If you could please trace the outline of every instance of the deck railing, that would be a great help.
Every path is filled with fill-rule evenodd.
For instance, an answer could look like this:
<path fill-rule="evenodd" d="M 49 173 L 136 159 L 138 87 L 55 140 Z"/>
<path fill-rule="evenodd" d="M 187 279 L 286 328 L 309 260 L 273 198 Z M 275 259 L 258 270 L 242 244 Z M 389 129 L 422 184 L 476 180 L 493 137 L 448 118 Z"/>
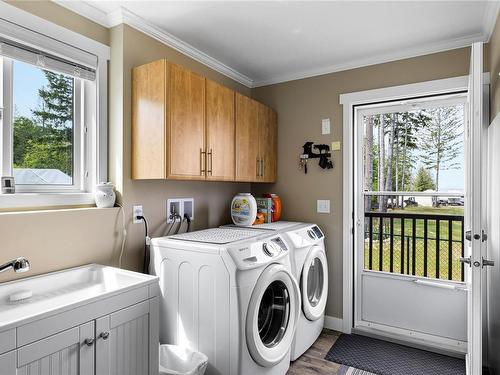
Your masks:
<path fill-rule="evenodd" d="M 392 212 L 365 212 L 365 269 L 374 270 L 457 281 L 464 281 L 464 269 L 460 259 L 464 254 L 464 217 L 460 215 L 430 214 L 424 214 Z"/>

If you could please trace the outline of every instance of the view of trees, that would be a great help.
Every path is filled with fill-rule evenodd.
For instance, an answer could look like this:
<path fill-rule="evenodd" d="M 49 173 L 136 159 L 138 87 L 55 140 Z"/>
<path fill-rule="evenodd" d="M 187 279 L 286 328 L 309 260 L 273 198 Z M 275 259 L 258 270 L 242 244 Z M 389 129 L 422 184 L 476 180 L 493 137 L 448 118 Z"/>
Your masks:
<path fill-rule="evenodd" d="M 13 152 L 13 160 L 14 168 L 23 168 L 58 169 L 72 177 L 73 163 L 73 79 L 64 75 L 44 70 L 44 75 L 47 81 L 47 86 L 38 89 L 39 102 L 38 107 L 31 109 L 32 116 L 28 117 L 14 113 Z"/>
<path fill-rule="evenodd" d="M 461 106 L 453 106 L 369 116 L 364 117 L 365 132 L 364 143 L 364 190 L 369 191 L 410 191 L 439 190 L 440 174 L 443 170 L 456 169 L 460 167 L 456 157 L 463 151 L 463 110 Z M 378 207 L 379 211 L 386 211 L 389 197 L 367 197 L 365 199 L 365 207 L 370 208 Z M 399 207 L 403 207 L 403 201 L 389 202 Z"/>

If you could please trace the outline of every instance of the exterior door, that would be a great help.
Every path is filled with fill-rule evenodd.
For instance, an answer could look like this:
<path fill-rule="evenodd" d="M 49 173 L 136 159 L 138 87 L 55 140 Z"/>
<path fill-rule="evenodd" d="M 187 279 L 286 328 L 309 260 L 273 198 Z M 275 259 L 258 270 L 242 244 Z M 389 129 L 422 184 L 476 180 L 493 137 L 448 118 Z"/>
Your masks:
<path fill-rule="evenodd" d="M 0 369 L 0 374 L 4 375 L 27 374 L 52 375 L 94 375 L 94 322 L 90 322 L 83 325 L 65 331 L 20 348 L 15 351 L 0 356 L 0 363 L 2 366 Z M 9 368 L 9 372 L 2 372 Z"/>
<path fill-rule="evenodd" d="M 328 272 L 326 256 L 324 251 L 318 246 L 313 246 L 310 250 L 305 260 L 301 276 L 302 307 L 304 314 L 308 320 L 315 321 L 322 317 L 326 306 L 328 290 Z"/>
<path fill-rule="evenodd" d="M 463 261 L 466 265 L 465 269 L 467 286 L 467 325 L 468 349 L 466 357 L 467 367 L 467 373 L 471 375 L 482 373 L 482 362 L 483 350 L 482 343 L 483 311 L 483 267 L 487 264 L 484 259 L 486 255 L 486 227 L 485 210 L 486 204 L 483 192 L 484 186 L 483 182 L 486 163 L 484 152 L 487 146 L 485 140 L 487 129 L 483 117 L 483 43 L 473 43 L 472 48 L 469 78 L 469 92 L 468 99 L 469 117 L 467 133 L 467 192 L 466 199 L 468 209 L 465 216 L 466 222 L 466 253 Z"/>
<path fill-rule="evenodd" d="M 231 181 L 235 179 L 235 92 L 212 81 L 207 79 L 206 82 L 206 124 L 207 142 L 206 147 L 207 169 L 206 175 L 208 180 Z"/>
<path fill-rule="evenodd" d="M 465 354 L 467 350 L 467 291 L 465 270 L 459 259 L 464 253 L 464 197 L 466 169 L 463 162 L 467 141 L 464 136 L 466 105 L 466 94 L 462 92 L 450 92 L 443 95 L 400 100 L 390 103 L 367 105 L 356 109 L 356 153 L 354 169 L 361 187 L 356 189 L 355 212 L 356 231 L 355 300 L 354 328 L 356 332 L 389 337 Z M 447 134 L 448 165 L 460 167 L 454 176 L 444 173 L 445 166 L 439 170 L 441 178 L 440 182 L 437 166 L 430 157 L 433 138 L 435 147 L 441 147 L 443 140 L 434 138 L 440 131 Z M 444 178 L 453 180 L 454 189 L 443 182 Z"/>
<path fill-rule="evenodd" d="M 205 142 L 205 78 L 172 63 L 168 63 L 169 71 L 169 85 L 167 114 L 169 118 L 167 130 L 167 138 L 170 144 L 167 150 L 168 168 L 168 178 L 191 179 L 205 179 L 206 173 Z"/>
<path fill-rule="evenodd" d="M 259 141 L 258 110 L 259 103 L 252 99 L 237 93 L 236 94 L 236 143 L 235 147 L 236 151 L 236 181 L 254 182 L 259 180 L 258 176 L 260 176 Z"/>
<path fill-rule="evenodd" d="M 145 301 L 96 320 L 96 375 L 126 375 L 149 374 L 158 373 L 158 369 L 149 369 L 150 351 L 158 351 L 157 347 L 151 348 L 149 338 L 150 327 L 149 302 Z"/>
<path fill-rule="evenodd" d="M 246 335 L 248 348 L 253 359 L 261 366 L 270 367 L 280 362 L 289 351 L 292 343 L 300 310 L 300 296 L 297 284 L 293 277 L 283 265 L 275 264 L 267 267 L 259 278 L 251 297 L 247 314 L 246 325 Z"/>
<path fill-rule="evenodd" d="M 259 126 L 259 179 L 263 182 L 275 182 L 276 178 L 277 158 L 277 116 L 275 111 L 268 107 L 260 103 L 259 104 L 258 120 Z"/>

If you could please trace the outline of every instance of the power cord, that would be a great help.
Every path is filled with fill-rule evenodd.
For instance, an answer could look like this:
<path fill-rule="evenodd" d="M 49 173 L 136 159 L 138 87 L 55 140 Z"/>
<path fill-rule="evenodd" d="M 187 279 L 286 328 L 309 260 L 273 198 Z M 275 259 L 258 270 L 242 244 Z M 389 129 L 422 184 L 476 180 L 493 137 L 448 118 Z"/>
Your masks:
<path fill-rule="evenodd" d="M 187 227 L 186 232 L 189 232 L 190 231 L 191 219 L 187 213 L 184 214 L 184 219 L 185 219 L 187 223 Z"/>
<path fill-rule="evenodd" d="M 183 224 L 182 223 L 182 218 L 178 213 L 174 212 L 169 217 L 172 221 L 169 227 L 168 226 L 168 230 L 165 231 L 164 236 L 168 236 L 172 230 L 177 221 L 177 219 L 178 217 L 180 222 L 179 225 Z M 180 226 L 177 228 L 177 232 L 173 233 L 174 234 L 179 232 Z"/>
<path fill-rule="evenodd" d="M 149 254 L 148 247 L 150 246 L 151 242 L 151 238 L 149 237 L 148 228 L 148 224 L 146 219 L 144 216 L 140 215 L 141 216 L 136 216 L 136 219 L 141 220 L 143 221 L 145 229 L 145 239 L 144 256 L 143 269 L 143 273 L 147 274 L 148 273 L 149 259 Z"/>
<path fill-rule="evenodd" d="M 125 214 L 123 206 L 119 203 L 116 203 L 116 205 L 121 208 L 120 209 L 122 217 L 122 241 L 121 248 L 119 256 L 118 263 L 119 268 L 122 268 L 122 260 L 127 234 L 125 222 Z"/>

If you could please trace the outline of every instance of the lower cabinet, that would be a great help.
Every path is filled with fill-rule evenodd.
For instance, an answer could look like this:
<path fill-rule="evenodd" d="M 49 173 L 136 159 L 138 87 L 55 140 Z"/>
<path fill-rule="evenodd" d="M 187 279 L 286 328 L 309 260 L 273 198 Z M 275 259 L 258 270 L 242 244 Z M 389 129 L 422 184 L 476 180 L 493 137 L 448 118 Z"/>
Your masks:
<path fill-rule="evenodd" d="M 50 336 L 0 355 L 0 375 L 141 375 L 158 375 L 158 299 L 151 299 L 120 310 Z"/>

